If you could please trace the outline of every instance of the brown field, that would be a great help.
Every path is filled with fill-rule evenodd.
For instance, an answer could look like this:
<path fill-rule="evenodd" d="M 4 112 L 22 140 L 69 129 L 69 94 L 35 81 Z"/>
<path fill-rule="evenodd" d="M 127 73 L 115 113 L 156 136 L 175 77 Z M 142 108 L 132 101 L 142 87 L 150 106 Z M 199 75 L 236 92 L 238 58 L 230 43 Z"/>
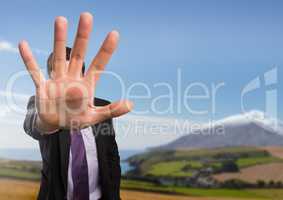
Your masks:
<path fill-rule="evenodd" d="M 0 182 L 0 192 L 1 200 L 34 200 L 36 199 L 36 195 L 39 187 L 38 183 L 34 182 L 26 181 L 11 180 L 5 179 L 1 179 Z M 208 198 L 188 197 L 172 195 L 166 195 L 153 193 L 141 192 L 134 191 L 122 190 L 121 195 L 123 200 L 218 200 L 221 198 Z M 235 200 L 237 199 L 229 198 L 225 198 L 225 200 Z"/>
<path fill-rule="evenodd" d="M 0 192 L 1 200 L 32 200 L 36 199 L 36 195 L 38 190 L 38 183 L 34 182 L 27 181 L 23 181 L 11 180 L 1 179 L 0 182 Z"/>
<path fill-rule="evenodd" d="M 272 155 L 275 157 L 277 157 L 283 159 L 283 147 L 275 146 L 270 146 L 266 147 L 260 148 L 266 150 Z"/>
<path fill-rule="evenodd" d="M 283 163 L 272 163 L 270 164 L 265 164 L 249 167 L 241 170 L 241 172 L 237 173 L 224 173 L 217 175 L 213 176 L 218 180 L 223 181 L 231 179 L 239 179 L 243 180 L 247 182 L 254 183 L 258 180 L 271 181 L 269 180 L 278 181 L 283 181 Z M 283 159 L 283 147 L 275 146 L 267 146 L 269 147 L 265 147 L 259 148 L 268 151 L 272 156 L 277 157 Z"/>
<path fill-rule="evenodd" d="M 269 164 L 264 164 L 246 168 L 237 173 L 224 173 L 217 175 L 213 176 L 218 180 L 223 181 L 231 179 L 239 179 L 243 180 L 247 182 L 254 183 L 258 181 L 258 180 L 271 181 L 271 180 L 276 181 L 283 181 L 283 163 L 273 163 Z"/>

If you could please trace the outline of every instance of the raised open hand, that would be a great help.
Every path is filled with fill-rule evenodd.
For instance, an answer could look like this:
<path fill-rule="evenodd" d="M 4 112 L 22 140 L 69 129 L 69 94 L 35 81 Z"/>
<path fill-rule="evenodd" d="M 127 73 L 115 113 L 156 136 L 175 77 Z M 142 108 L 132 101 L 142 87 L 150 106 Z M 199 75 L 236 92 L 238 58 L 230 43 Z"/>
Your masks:
<path fill-rule="evenodd" d="M 55 21 L 55 31 L 53 57 L 53 74 L 47 81 L 39 68 L 26 41 L 20 42 L 19 47 L 20 53 L 25 64 L 33 80 L 36 87 L 36 105 L 39 121 L 50 129 L 63 128 L 71 128 L 74 124 L 77 128 L 79 127 L 96 124 L 107 119 L 120 116 L 129 112 L 132 108 L 132 103 L 126 100 L 117 102 L 101 107 L 95 107 L 93 102 L 95 87 L 101 73 L 110 59 L 117 46 L 119 37 L 118 32 L 113 31 L 108 34 L 99 51 L 90 65 L 85 75 L 81 74 L 84 59 L 90 34 L 92 29 L 93 18 L 91 14 L 87 13 L 82 13 L 80 17 L 77 33 L 69 62 L 66 61 L 67 20 L 63 17 L 57 17 Z"/>

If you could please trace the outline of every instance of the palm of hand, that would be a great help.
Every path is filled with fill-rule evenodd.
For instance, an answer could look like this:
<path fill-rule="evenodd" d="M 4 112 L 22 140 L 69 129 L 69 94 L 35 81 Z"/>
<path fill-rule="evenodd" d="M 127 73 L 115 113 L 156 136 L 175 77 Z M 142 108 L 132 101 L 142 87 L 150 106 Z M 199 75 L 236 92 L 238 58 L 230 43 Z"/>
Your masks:
<path fill-rule="evenodd" d="M 97 107 L 93 104 L 94 92 L 96 83 L 101 73 L 110 59 L 117 45 L 119 36 L 117 32 L 113 31 L 109 33 L 96 56 L 94 58 L 86 74 L 82 75 L 81 71 L 89 37 L 92 27 L 92 16 L 88 13 L 83 13 L 80 18 L 77 34 L 71 55 L 70 62 L 66 62 L 66 50 L 65 50 L 67 30 L 67 20 L 62 17 L 58 17 L 55 22 L 55 36 L 52 67 L 53 67 L 52 75 L 49 80 L 45 80 L 44 76 L 39 69 L 37 64 L 27 43 L 24 41 L 19 44 L 19 49 L 22 57 L 27 69 L 30 73 L 36 87 L 36 105 L 38 116 L 42 122 L 50 125 L 54 127 L 59 127 L 70 128 L 74 125 L 79 127 L 98 123 L 107 119 L 120 116 L 130 111 L 133 105 L 128 101 L 120 101 L 101 107 Z"/>

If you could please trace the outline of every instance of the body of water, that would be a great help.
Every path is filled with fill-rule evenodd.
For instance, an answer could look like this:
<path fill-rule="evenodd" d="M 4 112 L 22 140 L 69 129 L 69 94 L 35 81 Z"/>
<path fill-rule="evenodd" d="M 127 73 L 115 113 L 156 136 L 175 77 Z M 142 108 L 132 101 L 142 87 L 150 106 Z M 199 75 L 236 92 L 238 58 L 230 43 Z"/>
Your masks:
<path fill-rule="evenodd" d="M 17 160 L 40 161 L 41 161 L 41 157 L 39 149 L 0 149 L 0 158 L 4 159 Z M 129 170 L 131 169 L 131 168 L 128 163 L 123 160 L 125 160 L 131 156 L 142 152 L 142 150 L 121 150 L 119 151 L 120 155 L 121 163 L 121 168 L 122 174 L 123 174 Z"/>

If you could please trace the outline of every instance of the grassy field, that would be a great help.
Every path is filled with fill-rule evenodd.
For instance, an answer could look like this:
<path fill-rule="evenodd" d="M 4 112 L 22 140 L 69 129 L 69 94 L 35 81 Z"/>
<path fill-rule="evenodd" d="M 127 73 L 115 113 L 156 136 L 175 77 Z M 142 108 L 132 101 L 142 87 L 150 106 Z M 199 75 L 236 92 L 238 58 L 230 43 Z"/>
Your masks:
<path fill-rule="evenodd" d="M 151 166 L 151 167 L 146 174 L 147 175 L 161 176 L 174 177 L 188 177 L 192 176 L 193 172 L 200 169 L 205 165 L 198 161 L 170 161 L 168 162 L 163 162 L 157 163 Z M 252 166 L 264 164 L 275 163 L 279 163 L 283 161 L 281 159 L 269 156 L 265 156 L 267 157 L 244 158 L 238 159 L 236 162 L 239 168 L 246 168 Z M 212 162 L 207 166 L 211 166 L 213 168 L 220 168 L 221 164 L 220 162 Z M 188 170 L 185 170 L 187 166 Z"/>
<path fill-rule="evenodd" d="M 283 191 L 281 190 L 268 189 L 258 190 L 217 190 L 195 189 L 186 189 L 187 196 L 167 194 L 161 194 L 154 192 L 135 191 L 131 188 L 132 189 L 122 189 L 121 194 L 123 200 L 283 200 Z M 0 192 L 1 200 L 35 200 L 38 190 L 39 186 L 38 182 L 18 180 L 0 179 Z M 124 182 L 123 187 L 129 184 L 133 187 L 134 185 L 139 184 L 139 190 L 141 187 L 151 186 L 146 183 L 129 183 Z"/>
<path fill-rule="evenodd" d="M 208 150 L 183 150 L 164 152 L 157 152 L 139 155 L 131 159 L 140 164 L 145 173 L 156 176 L 188 177 L 198 170 L 208 166 L 213 168 L 217 168 L 221 167 L 221 162 L 227 158 L 234 158 L 241 171 L 237 173 L 222 173 L 216 178 L 225 180 L 233 178 L 239 178 L 248 181 L 255 181 L 258 179 L 269 181 L 270 180 L 283 180 L 283 164 L 282 160 L 283 148 L 273 148 L 260 149 L 249 147 L 239 148 L 219 148 Z M 123 180 L 121 186 L 122 190 L 121 194 L 123 200 L 211 200 L 283 200 L 283 189 L 207 189 L 171 186 L 162 186 L 147 182 L 128 180 Z M 0 200 L 30 200 L 35 199 L 38 191 L 40 175 L 41 163 L 37 162 L 2 160 L 0 159 Z"/>
<path fill-rule="evenodd" d="M 269 190 L 265 189 L 261 190 L 217 190 L 195 189 L 187 189 L 187 196 L 167 194 L 159 194 L 155 192 L 134 191 L 132 187 L 130 190 L 124 188 L 121 192 L 122 200 L 152 200 L 150 199 L 159 200 L 283 200 L 283 190 Z M 38 182 L 13 180 L 5 179 L 0 179 L 0 192 L 1 200 L 35 200 L 38 190 L 39 186 Z M 138 184 L 145 184 L 143 183 L 122 183 L 125 184 L 131 184 L 131 186 Z M 146 183 L 143 187 L 147 185 Z"/>
<path fill-rule="evenodd" d="M 194 199 L 203 198 L 227 199 L 234 199 L 243 200 L 247 199 L 260 200 L 283 200 L 283 189 L 240 189 L 242 190 L 236 189 L 205 189 L 191 188 L 179 187 L 169 186 L 171 187 L 158 186 L 151 183 L 138 181 L 125 181 L 125 179 L 122 183 L 122 188 L 129 190 L 139 190 L 152 192 L 183 195 L 189 197 L 194 197 Z"/>
<path fill-rule="evenodd" d="M 12 160 L 0 159 L 0 177 L 12 178 L 16 179 L 31 180 L 39 180 L 40 178 L 40 174 L 41 164 L 40 162 L 30 161 L 16 161 Z"/>
<path fill-rule="evenodd" d="M 257 165 L 273 163 L 277 163 L 282 162 L 282 159 L 271 156 L 262 157 L 248 158 L 242 158 L 237 160 L 236 162 L 238 166 L 238 167 L 243 168 L 244 168 Z"/>
<path fill-rule="evenodd" d="M 231 147 L 227 148 L 202 149 L 196 150 L 185 150 L 146 152 L 146 153 L 134 156 L 129 159 L 132 164 L 138 167 L 138 175 L 145 176 L 149 175 L 159 177 L 190 177 L 196 172 L 202 169 L 212 168 L 217 172 L 222 170 L 223 163 L 226 161 L 233 160 L 240 170 L 250 167 L 263 164 L 278 163 L 283 163 L 283 159 L 279 157 L 276 157 L 266 149 L 262 149 L 253 147 Z"/>
<path fill-rule="evenodd" d="M 170 162 L 161 162 L 154 165 L 152 167 L 148 172 L 147 175 L 163 176 L 182 177 L 188 177 L 192 176 L 193 172 L 194 169 L 198 169 L 201 168 L 202 164 L 199 162 L 178 161 L 172 161 Z M 192 169 L 187 171 L 181 170 L 185 167 L 189 165 L 193 166 L 192 167 Z"/>

